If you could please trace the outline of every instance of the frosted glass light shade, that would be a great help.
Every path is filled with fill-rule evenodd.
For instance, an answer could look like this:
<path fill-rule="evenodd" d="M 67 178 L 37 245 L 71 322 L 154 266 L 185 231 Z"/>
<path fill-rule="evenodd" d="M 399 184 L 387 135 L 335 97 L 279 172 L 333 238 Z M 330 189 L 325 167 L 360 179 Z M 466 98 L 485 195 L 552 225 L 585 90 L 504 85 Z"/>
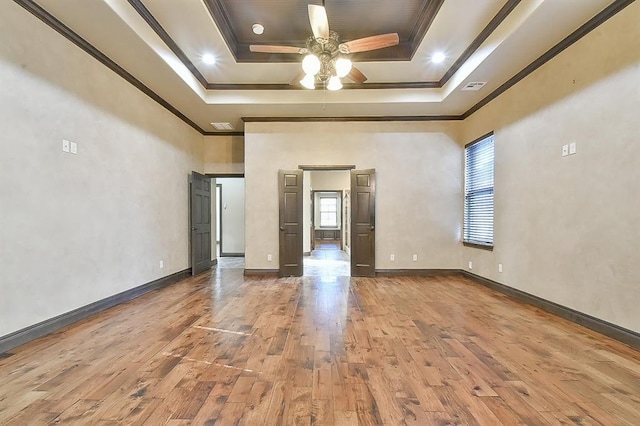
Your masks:
<path fill-rule="evenodd" d="M 336 61 L 335 65 L 336 73 L 338 77 L 346 77 L 351 71 L 352 67 L 352 63 L 349 59 L 343 58 L 338 58 Z"/>
<path fill-rule="evenodd" d="M 343 86 L 338 76 L 332 76 L 329 80 L 327 87 L 328 90 L 340 90 Z"/>
<path fill-rule="evenodd" d="M 313 54 L 309 54 L 303 59 L 302 63 L 302 67 L 305 73 L 308 75 L 314 76 L 320 71 L 321 65 L 319 58 Z"/>
<path fill-rule="evenodd" d="M 315 89 L 315 78 L 313 75 L 307 74 L 301 81 L 300 79 L 300 84 L 304 87 L 308 89 Z"/>

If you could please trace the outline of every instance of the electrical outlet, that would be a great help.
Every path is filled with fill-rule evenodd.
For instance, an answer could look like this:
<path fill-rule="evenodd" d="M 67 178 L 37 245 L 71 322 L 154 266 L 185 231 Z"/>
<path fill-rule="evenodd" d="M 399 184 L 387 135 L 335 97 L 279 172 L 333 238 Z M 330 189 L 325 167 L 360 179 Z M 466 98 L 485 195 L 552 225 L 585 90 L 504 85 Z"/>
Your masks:
<path fill-rule="evenodd" d="M 165 261 L 161 260 L 160 259 L 159 266 L 161 269 L 164 268 L 164 262 Z"/>
<path fill-rule="evenodd" d="M 498 272 L 501 273 L 503 272 L 503 266 L 500 262 L 500 264 L 498 264 Z"/>
<path fill-rule="evenodd" d="M 267 261 L 271 262 L 272 260 L 272 254 L 267 254 Z"/>
<path fill-rule="evenodd" d="M 572 155 L 576 154 L 576 148 L 577 150 L 576 143 L 576 142 L 571 142 L 569 145 L 569 154 Z"/>
<path fill-rule="evenodd" d="M 67 140 L 63 139 L 62 144 L 62 148 L 63 152 L 65 152 L 69 153 L 70 151 L 70 142 Z"/>
<path fill-rule="evenodd" d="M 413 260 L 414 262 L 418 260 L 418 256 L 417 254 L 413 254 Z"/>
<path fill-rule="evenodd" d="M 468 267 L 469 269 L 473 269 L 473 265 L 472 261 L 469 261 L 468 263 Z"/>
<path fill-rule="evenodd" d="M 568 155 L 569 153 L 569 146 L 570 145 L 566 144 L 562 146 L 562 155 L 563 157 Z"/>
<path fill-rule="evenodd" d="M 390 261 L 395 261 L 395 256 L 394 254 L 390 254 Z"/>
<path fill-rule="evenodd" d="M 77 143 L 73 142 L 70 142 L 70 152 L 73 154 L 77 154 L 78 150 L 77 147 Z"/>

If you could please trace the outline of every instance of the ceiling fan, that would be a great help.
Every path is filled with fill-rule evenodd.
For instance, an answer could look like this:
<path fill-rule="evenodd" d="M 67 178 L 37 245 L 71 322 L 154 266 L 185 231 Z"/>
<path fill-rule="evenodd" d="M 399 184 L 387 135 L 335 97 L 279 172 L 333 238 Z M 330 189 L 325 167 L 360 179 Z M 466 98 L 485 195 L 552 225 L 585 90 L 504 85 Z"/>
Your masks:
<path fill-rule="evenodd" d="M 294 85 L 299 84 L 308 89 L 314 89 L 316 80 L 330 90 L 338 90 L 342 88 L 341 78 L 345 77 L 356 83 L 362 83 L 368 79 L 362 72 L 352 65 L 349 55 L 353 53 L 369 51 L 397 45 L 400 41 L 397 33 L 382 34 L 363 38 L 341 43 L 338 35 L 335 31 L 330 31 L 325 6 L 310 4 L 308 10 L 311 27 L 313 35 L 308 38 L 305 47 L 262 45 L 249 45 L 250 52 L 297 54 L 306 55 L 302 62 L 302 70 L 290 83 Z"/>

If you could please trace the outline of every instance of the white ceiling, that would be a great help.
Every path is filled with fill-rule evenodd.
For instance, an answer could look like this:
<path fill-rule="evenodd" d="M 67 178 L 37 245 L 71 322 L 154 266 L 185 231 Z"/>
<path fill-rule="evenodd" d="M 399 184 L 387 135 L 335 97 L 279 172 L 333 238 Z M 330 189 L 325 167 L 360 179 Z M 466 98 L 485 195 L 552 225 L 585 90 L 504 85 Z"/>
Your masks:
<path fill-rule="evenodd" d="M 270 89 L 258 86 L 253 90 L 232 90 L 206 89 L 138 13 L 127 0 L 34 0 L 44 9 L 128 72 L 206 132 L 216 132 L 210 122 L 230 122 L 236 131 L 243 131 L 242 117 L 325 117 L 461 115 L 609 5 L 613 0 L 522 0 L 444 85 L 436 88 L 366 88 L 369 83 L 419 83 L 438 82 L 505 4 L 507 0 L 446 0 L 410 61 L 360 62 L 355 65 L 370 78 L 360 88 L 337 91 Z M 144 5 L 210 84 L 287 84 L 300 70 L 300 63 L 237 63 L 203 0 L 143 0 Z M 459 90 L 469 81 L 486 81 L 487 85 L 477 92 Z M 430 62 L 431 55 L 438 50 L 444 51 L 448 59 L 437 65 Z M 205 65 L 200 58 L 207 52 L 213 53 L 218 60 L 214 66 Z M 330 26 L 333 19 L 328 8 Z"/>

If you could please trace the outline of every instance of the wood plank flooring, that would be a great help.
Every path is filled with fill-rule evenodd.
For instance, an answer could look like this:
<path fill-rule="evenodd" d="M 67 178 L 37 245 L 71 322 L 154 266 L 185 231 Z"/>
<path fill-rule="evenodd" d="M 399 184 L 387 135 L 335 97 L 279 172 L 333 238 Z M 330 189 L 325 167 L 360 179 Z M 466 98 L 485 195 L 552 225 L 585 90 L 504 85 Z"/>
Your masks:
<path fill-rule="evenodd" d="M 278 279 L 242 276 L 242 269 L 219 268 L 111 309 L 71 327 L 18 348 L 0 360 L 0 425 L 78 424 L 223 425 L 380 425 L 514 425 L 579 424 L 640 425 L 640 354 L 629 347 L 515 301 L 460 277 L 349 278 L 328 276 Z"/>

